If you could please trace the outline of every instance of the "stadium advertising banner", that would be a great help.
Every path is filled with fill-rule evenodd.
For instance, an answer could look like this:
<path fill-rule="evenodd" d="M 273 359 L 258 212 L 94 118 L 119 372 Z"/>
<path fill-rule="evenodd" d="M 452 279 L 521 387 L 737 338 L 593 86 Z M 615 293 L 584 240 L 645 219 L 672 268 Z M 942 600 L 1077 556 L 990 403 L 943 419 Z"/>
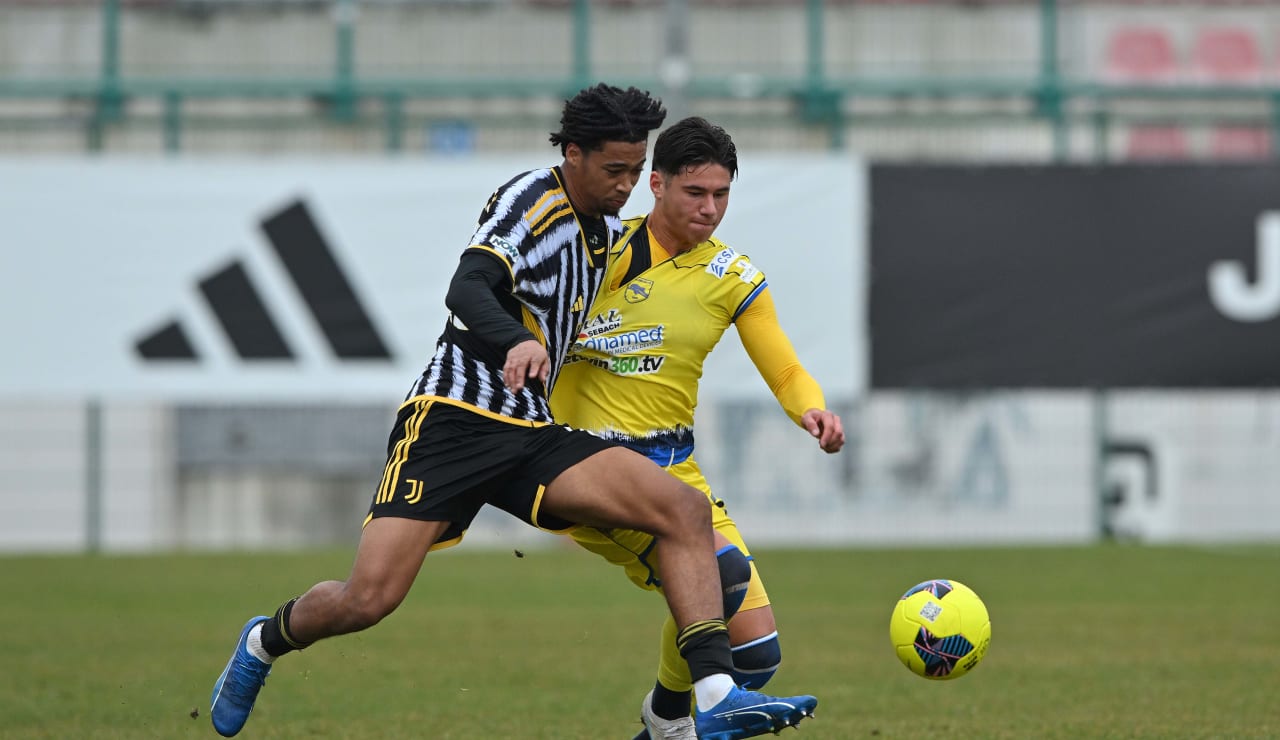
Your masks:
<path fill-rule="evenodd" d="M 488 194 L 522 170 L 554 164 L 559 152 L 548 151 L 507 156 L 400 160 L 12 160 L 0 163 L 3 268 L 0 272 L 0 333 L 6 343 L 0 398 L 129 398 L 166 401 L 346 400 L 396 403 L 430 356 L 446 318 L 443 295 Z M 849 287 L 861 285 L 863 221 L 860 167 L 848 157 L 745 158 L 727 218 L 717 235 L 763 269 L 775 291 L 780 318 L 812 371 L 835 397 L 850 397 L 866 388 L 861 357 L 862 297 Z M 709 361 L 704 392 L 711 398 L 757 397 L 766 390 L 736 341 Z M 644 176 L 623 216 L 645 214 L 652 202 Z M 821 224 L 816 257 L 796 249 L 811 240 L 805 225 Z"/>
<path fill-rule="evenodd" d="M 1280 168 L 1272 166 L 1127 166 L 1015 167 L 876 166 L 871 168 L 869 325 L 872 387 L 878 388 L 1006 388 L 1269 387 L 1280 381 Z"/>

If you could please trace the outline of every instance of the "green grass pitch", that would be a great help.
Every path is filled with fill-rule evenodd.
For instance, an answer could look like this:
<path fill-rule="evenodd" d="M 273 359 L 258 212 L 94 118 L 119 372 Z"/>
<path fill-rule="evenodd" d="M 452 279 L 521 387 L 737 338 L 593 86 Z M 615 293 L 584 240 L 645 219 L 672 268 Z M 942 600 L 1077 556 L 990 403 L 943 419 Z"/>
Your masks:
<path fill-rule="evenodd" d="M 755 553 L 778 613 L 785 660 L 770 689 L 773 693 L 813 693 L 821 699 L 816 718 L 784 736 L 802 740 L 878 738 L 1280 738 L 1280 547 L 1099 547 L 772 551 Z M 398 611 L 371 631 L 324 642 L 278 663 L 243 734 L 244 738 L 626 739 L 639 729 L 637 704 L 654 677 L 656 637 L 664 607 L 659 597 L 631 587 L 620 571 L 583 552 L 557 546 L 524 555 L 463 547 L 429 556 L 414 590 Z M 346 576 L 351 550 L 280 554 L 0 558 L 0 738 L 216 738 L 207 718 L 210 690 L 244 621 L 322 579 Z M 994 621 L 991 651 L 971 675 L 949 682 L 926 682 L 899 664 L 888 642 L 887 620 L 895 601 L 908 586 L 934 576 L 960 579 L 984 597 Z"/>

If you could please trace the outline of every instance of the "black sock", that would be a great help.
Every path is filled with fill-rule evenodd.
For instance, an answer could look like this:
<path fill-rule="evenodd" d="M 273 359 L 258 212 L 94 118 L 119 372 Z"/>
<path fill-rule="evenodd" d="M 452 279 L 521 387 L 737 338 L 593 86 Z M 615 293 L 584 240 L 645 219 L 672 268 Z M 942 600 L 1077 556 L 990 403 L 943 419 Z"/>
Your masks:
<path fill-rule="evenodd" d="M 680 631 L 676 641 L 679 651 L 689 665 L 692 680 L 696 682 L 708 676 L 721 673 L 732 675 L 732 660 L 727 625 L 723 619 L 711 619 L 694 622 Z"/>
<path fill-rule="evenodd" d="M 651 710 L 660 718 L 672 720 L 690 716 L 692 696 L 692 691 L 674 691 L 666 687 L 659 680 L 655 685 L 651 701 Z"/>
<path fill-rule="evenodd" d="M 296 596 L 281 606 L 273 617 L 263 624 L 261 635 L 261 642 L 265 651 L 274 657 L 278 657 L 294 650 L 300 650 L 306 647 L 311 643 L 302 643 L 292 639 L 288 635 L 288 629 L 287 625 L 291 611 L 297 600 Z"/>

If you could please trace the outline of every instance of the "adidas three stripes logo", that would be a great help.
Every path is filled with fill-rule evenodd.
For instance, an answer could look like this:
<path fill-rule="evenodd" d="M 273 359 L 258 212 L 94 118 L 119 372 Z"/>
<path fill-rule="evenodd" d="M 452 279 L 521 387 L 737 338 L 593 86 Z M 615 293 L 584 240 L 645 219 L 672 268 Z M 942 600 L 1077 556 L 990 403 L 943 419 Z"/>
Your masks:
<path fill-rule="evenodd" d="M 390 351 L 304 203 L 298 200 L 263 221 L 261 227 L 333 353 L 340 359 L 391 360 Z M 238 356 L 245 360 L 296 360 L 296 356 L 243 264 L 238 260 L 197 282 L 200 293 Z M 136 342 L 135 350 L 146 361 L 200 359 L 181 323 L 174 319 Z"/>

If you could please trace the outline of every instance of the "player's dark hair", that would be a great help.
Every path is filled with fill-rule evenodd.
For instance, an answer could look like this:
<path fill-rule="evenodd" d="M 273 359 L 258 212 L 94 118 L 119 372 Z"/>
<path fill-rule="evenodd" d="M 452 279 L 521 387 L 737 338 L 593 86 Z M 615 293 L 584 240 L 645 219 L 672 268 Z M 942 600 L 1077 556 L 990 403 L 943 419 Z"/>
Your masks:
<path fill-rule="evenodd" d="M 700 117 L 693 116 L 685 118 L 669 127 L 660 134 L 655 143 L 653 163 L 654 170 L 666 176 L 677 174 L 691 167 L 708 164 L 718 164 L 728 170 L 731 179 L 735 178 L 738 170 L 736 146 L 728 133 L 722 128 Z"/>
<path fill-rule="evenodd" d="M 560 123 L 562 129 L 549 135 L 551 143 L 560 147 L 562 154 L 566 152 L 568 143 L 575 143 L 584 150 L 600 150 L 605 142 L 614 141 L 633 143 L 646 140 L 650 132 L 660 127 L 665 119 L 666 112 L 661 103 L 647 92 L 631 86 L 625 90 L 602 83 L 583 90 L 565 102 Z"/>

